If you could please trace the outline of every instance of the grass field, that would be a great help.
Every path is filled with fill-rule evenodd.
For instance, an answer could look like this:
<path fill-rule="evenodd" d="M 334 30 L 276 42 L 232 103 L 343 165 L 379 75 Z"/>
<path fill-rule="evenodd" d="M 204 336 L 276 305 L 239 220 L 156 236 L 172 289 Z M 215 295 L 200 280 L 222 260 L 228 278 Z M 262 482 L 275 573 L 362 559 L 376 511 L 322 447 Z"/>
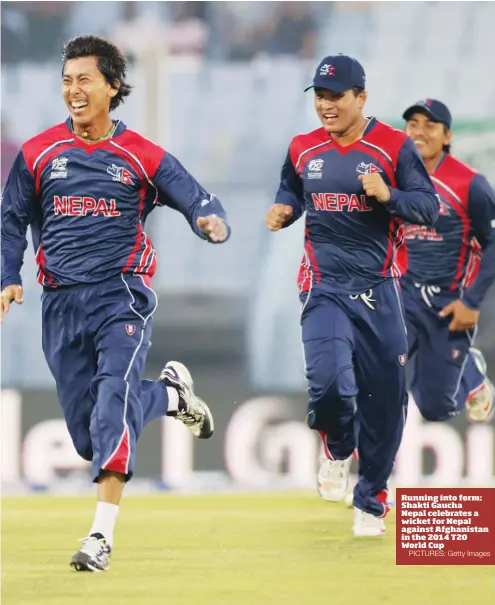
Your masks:
<path fill-rule="evenodd" d="M 69 566 L 70 557 L 78 547 L 77 538 L 85 535 L 92 520 L 94 505 L 92 499 L 34 497 L 2 500 L 2 605 L 140 605 L 163 604 L 180 605 L 262 605 L 276 603 L 287 605 L 459 605 L 470 602 L 479 605 L 495 604 L 495 568 L 467 566 L 396 567 L 395 562 L 395 519 L 389 516 L 387 537 L 355 540 L 351 535 L 352 513 L 342 504 L 331 505 L 320 500 L 312 493 L 286 493 L 269 495 L 173 496 L 129 497 L 123 504 L 119 519 L 111 570 L 105 574 L 74 573 Z"/>

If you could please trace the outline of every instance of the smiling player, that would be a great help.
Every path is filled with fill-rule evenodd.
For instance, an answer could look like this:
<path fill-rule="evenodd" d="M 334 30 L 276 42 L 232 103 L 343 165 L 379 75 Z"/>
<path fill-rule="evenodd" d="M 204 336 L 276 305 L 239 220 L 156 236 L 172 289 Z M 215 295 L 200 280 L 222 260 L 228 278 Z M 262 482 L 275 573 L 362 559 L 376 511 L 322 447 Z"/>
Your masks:
<path fill-rule="evenodd" d="M 402 281 L 409 343 L 409 356 L 414 359 L 415 371 L 412 386 L 412 394 L 423 416 L 430 421 L 447 420 L 456 415 L 465 407 L 471 421 L 480 422 L 488 420 L 494 405 L 495 389 L 486 374 L 486 365 L 482 352 L 472 347 L 481 304 L 495 278 L 495 194 L 485 177 L 453 157 L 450 153 L 452 134 L 452 118 L 449 109 L 438 100 L 426 99 L 411 106 L 403 114 L 406 124 L 406 131 L 415 143 L 441 199 L 440 216 L 433 229 L 409 224 L 405 231 L 409 256 L 409 268 Z"/>
<path fill-rule="evenodd" d="M 413 142 L 403 133 L 362 113 L 367 98 L 364 69 L 355 59 L 342 55 L 324 57 L 317 69 L 313 81 L 315 108 L 323 127 L 312 132 L 297 136 L 291 142 L 275 203 L 268 211 L 265 224 L 273 231 L 289 226 L 306 211 L 306 230 L 304 254 L 299 275 L 302 333 L 310 398 L 307 417 L 308 426 L 318 432 L 325 446 L 318 477 L 319 493 L 327 500 L 341 500 L 347 489 L 351 459 L 356 445 L 359 452 L 359 479 L 354 492 L 355 522 L 353 527 L 355 536 L 380 535 L 385 531 L 383 518 L 388 512 L 387 483 L 402 436 L 407 402 L 405 365 L 407 357 L 407 344 L 402 301 L 397 282 L 405 267 L 402 244 L 402 218 L 414 223 L 432 225 L 438 216 L 438 198 Z"/>
<path fill-rule="evenodd" d="M 42 306 L 42 339 L 46 360 L 55 379 L 59 400 L 75 447 L 80 456 L 92 462 L 98 497 L 95 520 L 80 550 L 72 557 L 71 566 L 79 571 L 103 571 L 108 569 L 113 541 L 114 527 L 125 482 L 131 478 L 135 464 L 136 444 L 145 423 L 166 413 L 182 421 L 197 438 L 209 438 L 214 430 L 213 417 L 207 405 L 193 393 L 193 382 L 186 366 L 177 362 L 167 362 L 158 381 L 141 381 L 150 342 L 152 318 L 158 302 L 150 283 L 157 263 L 154 248 L 144 229 L 145 218 L 157 207 L 167 205 L 181 212 L 199 237 L 214 244 L 226 241 L 230 232 L 221 203 L 200 186 L 173 156 L 109 116 L 132 91 L 126 80 L 126 61 L 118 49 L 104 39 L 93 36 L 82 36 L 69 41 L 63 52 L 62 94 L 70 115 L 66 122 L 49 129 L 25 143 L 14 164 L 5 189 L 2 207 L 2 282 L 1 305 L 2 321 L 12 302 L 22 303 L 23 293 L 20 271 L 26 246 L 26 231 L 30 225 L 43 289 Z"/>

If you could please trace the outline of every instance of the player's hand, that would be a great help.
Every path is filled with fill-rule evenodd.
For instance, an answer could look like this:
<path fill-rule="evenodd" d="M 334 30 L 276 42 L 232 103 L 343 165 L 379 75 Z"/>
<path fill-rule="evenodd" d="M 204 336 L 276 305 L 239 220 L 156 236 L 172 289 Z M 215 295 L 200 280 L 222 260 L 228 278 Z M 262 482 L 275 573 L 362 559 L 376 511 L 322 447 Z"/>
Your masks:
<path fill-rule="evenodd" d="M 265 223 L 270 231 L 276 231 L 280 230 L 287 221 L 292 217 L 293 213 L 293 209 L 290 205 L 280 204 L 277 203 L 272 205 L 269 209 L 266 216 Z"/>
<path fill-rule="evenodd" d="M 480 312 L 469 308 L 459 299 L 450 303 L 441 310 L 439 314 L 442 317 L 452 316 L 452 320 L 449 325 L 449 331 L 460 331 L 472 329 L 477 325 Z"/>
<path fill-rule="evenodd" d="M 0 295 L 1 300 L 0 315 L 0 323 L 3 323 L 4 315 L 9 311 L 11 302 L 15 302 L 18 304 L 23 304 L 23 290 L 22 286 L 18 285 L 10 285 L 3 290 Z"/>
<path fill-rule="evenodd" d="M 213 214 L 206 217 L 199 217 L 196 223 L 199 229 L 209 237 L 213 242 L 223 242 L 227 239 L 228 231 L 225 221 L 215 214 Z"/>
<path fill-rule="evenodd" d="M 389 201 L 391 196 L 391 192 L 390 189 L 383 179 L 379 172 L 370 174 L 360 175 L 357 177 L 361 182 L 366 195 L 375 197 L 380 202 L 385 203 Z"/>

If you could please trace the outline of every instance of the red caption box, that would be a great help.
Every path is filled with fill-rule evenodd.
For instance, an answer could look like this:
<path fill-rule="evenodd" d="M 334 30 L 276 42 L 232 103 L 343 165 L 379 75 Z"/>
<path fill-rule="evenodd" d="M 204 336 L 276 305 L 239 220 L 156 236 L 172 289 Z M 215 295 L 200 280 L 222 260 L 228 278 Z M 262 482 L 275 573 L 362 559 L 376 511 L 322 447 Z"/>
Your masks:
<path fill-rule="evenodd" d="M 397 488 L 396 493 L 396 565 L 495 565 L 495 488 L 473 488 L 445 489 L 441 488 L 423 489 L 409 489 Z"/>

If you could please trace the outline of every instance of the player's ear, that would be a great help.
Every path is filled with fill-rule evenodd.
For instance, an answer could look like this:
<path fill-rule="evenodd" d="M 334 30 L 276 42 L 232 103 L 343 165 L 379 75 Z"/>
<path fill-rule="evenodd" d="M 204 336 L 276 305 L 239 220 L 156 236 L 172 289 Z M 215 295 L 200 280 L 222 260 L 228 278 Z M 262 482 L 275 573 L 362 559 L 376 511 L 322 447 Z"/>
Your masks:
<path fill-rule="evenodd" d="M 452 130 L 451 130 L 446 127 L 444 129 L 444 146 L 450 145 L 451 144 L 452 134 Z"/>
<path fill-rule="evenodd" d="M 367 100 L 367 91 L 365 90 L 363 90 L 359 92 L 358 97 L 359 108 L 363 108 Z"/>
<path fill-rule="evenodd" d="M 120 81 L 118 80 L 114 80 L 109 91 L 109 96 L 113 98 L 114 97 L 118 94 L 120 87 Z"/>

